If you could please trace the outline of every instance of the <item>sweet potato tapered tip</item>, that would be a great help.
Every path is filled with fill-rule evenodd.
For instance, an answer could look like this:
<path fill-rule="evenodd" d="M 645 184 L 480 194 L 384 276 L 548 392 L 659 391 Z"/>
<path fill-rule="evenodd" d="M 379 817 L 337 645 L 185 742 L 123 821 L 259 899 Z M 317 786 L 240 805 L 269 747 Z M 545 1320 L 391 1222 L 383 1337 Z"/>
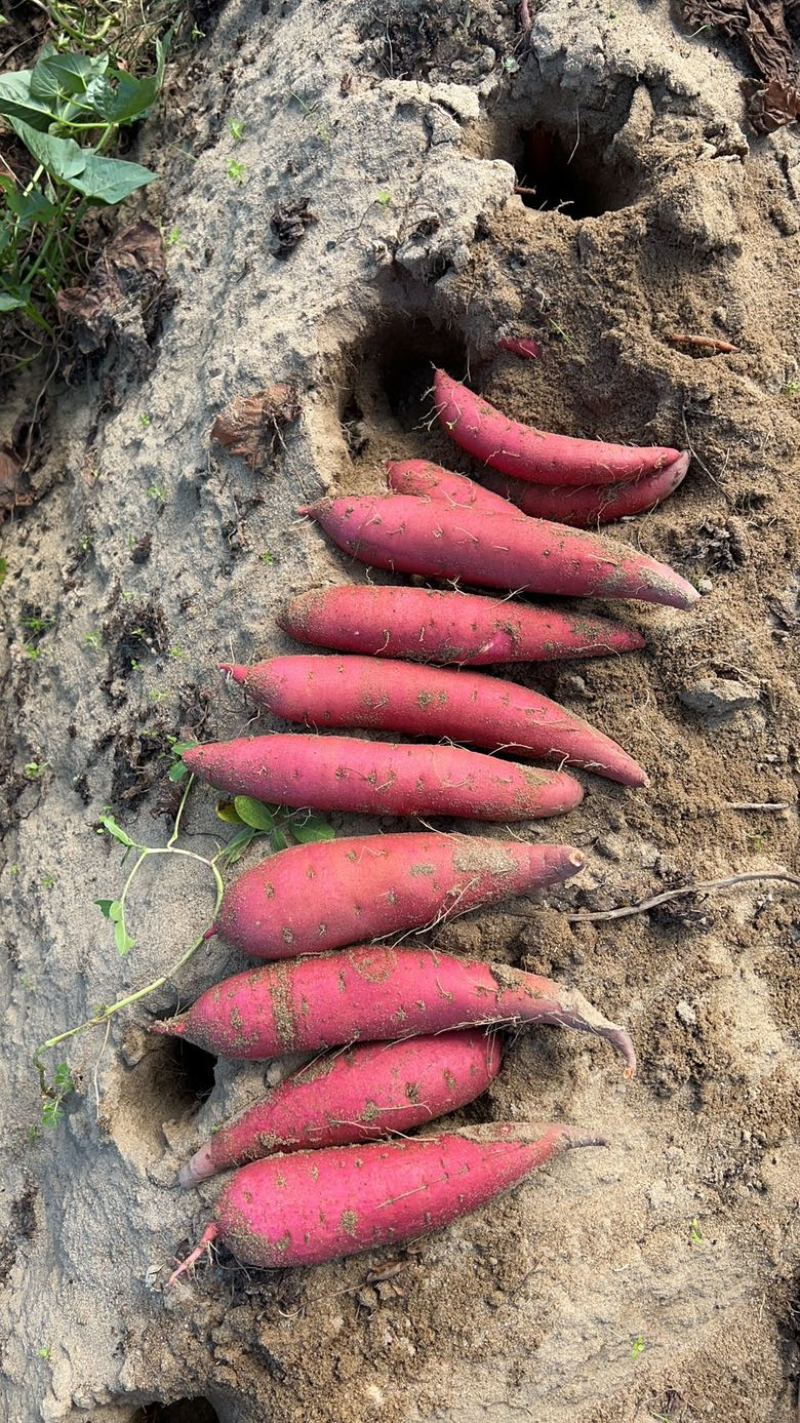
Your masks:
<path fill-rule="evenodd" d="M 240 664 L 219 664 L 217 669 L 234 679 L 237 683 L 244 684 L 248 678 L 249 669 L 246 665 Z"/>

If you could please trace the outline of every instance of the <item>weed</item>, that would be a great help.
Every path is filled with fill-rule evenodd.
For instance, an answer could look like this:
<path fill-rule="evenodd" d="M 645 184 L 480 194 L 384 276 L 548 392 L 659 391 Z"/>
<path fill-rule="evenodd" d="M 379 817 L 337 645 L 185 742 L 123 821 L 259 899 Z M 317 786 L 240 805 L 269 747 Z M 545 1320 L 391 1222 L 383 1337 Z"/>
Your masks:
<path fill-rule="evenodd" d="M 274 556 L 268 549 L 260 555 L 260 561 L 268 566 L 272 566 L 274 563 Z"/>
<path fill-rule="evenodd" d="M 23 771 L 26 779 L 33 781 L 40 780 L 48 768 L 50 763 L 46 761 L 41 762 L 31 761 L 24 766 Z"/>
<path fill-rule="evenodd" d="M 786 396 L 794 397 L 800 394 L 800 380 L 792 380 L 785 385 L 783 392 Z"/>
<path fill-rule="evenodd" d="M 382 192 L 378 194 L 376 201 L 379 205 L 386 208 L 391 204 L 393 200 L 391 192 Z"/>
<path fill-rule="evenodd" d="M 246 183 L 248 176 L 248 171 L 246 165 L 235 159 L 231 159 L 227 166 L 227 175 L 231 180 L 239 185 Z"/>
<path fill-rule="evenodd" d="M 8 572 L 8 563 L 5 557 L 0 557 L 0 587 L 2 587 Z"/>
<path fill-rule="evenodd" d="M 44 1346 L 37 1350 L 37 1357 L 44 1360 L 49 1360 L 51 1357 L 51 1346 Z"/>
<path fill-rule="evenodd" d="M 235 143 L 239 143 L 243 141 L 245 133 L 246 126 L 244 122 L 233 119 L 229 123 L 229 131 Z"/>
<path fill-rule="evenodd" d="M 147 492 L 148 498 L 163 505 L 167 502 L 167 494 L 163 487 L 154 483 L 149 486 Z"/>
<path fill-rule="evenodd" d="M 55 877 L 49 874 L 47 874 L 42 877 L 41 884 L 42 888 L 48 891 L 55 887 L 57 881 Z"/>
<path fill-rule="evenodd" d="M 646 1341 L 644 1335 L 640 1333 L 634 1340 L 632 1346 L 631 1353 L 633 1361 L 637 1361 L 645 1351 L 647 1347 Z"/>
<path fill-rule="evenodd" d="M 29 181 L 7 166 L 0 178 L 0 315 L 18 313 L 49 340 L 55 338 L 54 308 L 59 291 L 79 277 L 86 264 L 78 229 L 92 206 L 116 206 L 158 176 L 142 165 L 108 156 L 122 129 L 141 120 L 151 109 L 163 85 L 167 46 L 157 39 L 155 70 L 141 79 L 115 63 L 109 50 L 94 54 L 48 44 L 32 69 L 7 71 L 0 76 L 0 117 L 26 148 L 34 167 Z M 65 36 L 74 40 L 82 31 L 62 18 L 86 7 L 44 6 L 52 20 L 58 12 Z"/>
<path fill-rule="evenodd" d="M 691 1222 L 690 1231 L 691 1244 L 696 1245 L 702 1243 L 703 1239 L 703 1233 L 698 1218 L 694 1218 Z"/>
<path fill-rule="evenodd" d="M 144 429 L 149 429 L 152 425 L 152 418 L 150 414 L 146 412 L 141 412 L 139 419 L 140 426 Z"/>
<path fill-rule="evenodd" d="M 181 231 L 180 227 L 176 225 L 171 228 L 164 240 L 166 248 L 175 248 L 181 244 Z"/>
<path fill-rule="evenodd" d="M 96 630 L 86 633 L 84 636 L 84 643 L 89 646 L 96 649 L 102 647 L 102 633 Z"/>
<path fill-rule="evenodd" d="M 33 661 L 39 661 L 45 654 L 45 649 L 33 644 L 25 644 L 23 649 L 26 657 Z"/>

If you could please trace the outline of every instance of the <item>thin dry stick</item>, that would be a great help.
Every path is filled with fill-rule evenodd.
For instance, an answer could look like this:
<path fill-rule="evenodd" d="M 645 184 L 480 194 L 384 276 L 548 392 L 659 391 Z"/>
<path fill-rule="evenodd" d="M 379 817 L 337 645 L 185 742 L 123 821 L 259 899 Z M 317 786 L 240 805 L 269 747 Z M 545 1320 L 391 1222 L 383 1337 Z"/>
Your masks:
<path fill-rule="evenodd" d="M 654 908 L 678 898 L 708 892 L 728 889 L 742 884 L 767 880 L 776 880 L 788 883 L 800 889 L 800 877 L 785 870 L 775 870 L 744 873 L 721 879 L 702 882 L 669 890 L 634 905 L 628 905 L 605 911 L 573 913 L 566 916 L 569 922 L 610 921 L 644 913 Z"/>
<path fill-rule="evenodd" d="M 774 812 L 789 810 L 791 807 L 789 802 L 733 802 L 728 804 L 729 808 L 739 811 L 759 811 Z"/>
<path fill-rule="evenodd" d="M 673 344 L 681 345 L 696 349 L 703 349 L 722 354 L 733 354 L 739 352 L 740 347 L 730 342 L 712 337 L 683 333 L 672 333 L 667 336 L 667 340 Z"/>

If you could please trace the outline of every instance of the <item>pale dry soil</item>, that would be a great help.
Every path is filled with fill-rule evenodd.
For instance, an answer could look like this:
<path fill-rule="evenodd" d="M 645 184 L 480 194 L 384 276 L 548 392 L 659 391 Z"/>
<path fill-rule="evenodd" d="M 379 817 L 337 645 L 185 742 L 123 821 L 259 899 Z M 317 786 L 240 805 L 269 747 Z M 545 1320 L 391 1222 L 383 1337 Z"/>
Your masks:
<path fill-rule="evenodd" d="M 174 301 L 148 342 L 123 336 L 72 385 L 48 389 L 48 451 L 32 475 L 41 500 L 3 528 L 3 699 L 3 990 L 0 1411 L 9 1421 L 295 1423 L 381 1418 L 393 1423 L 534 1419 L 539 1423 L 787 1423 L 798 1415 L 799 913 L 789 887 L 767 881 L 618 921 L 575 923 L 565 915 L 635 901 L 689 879 L 796 866 L 798 742 L 798 343 L 800 144 L 795 130 L 758 140 L 744 130 L 739 61 L 706 33 L 690 39 L 663 3 L 544 1 L 525 52 L 509 4 L 227 3 L 192 59 L 181 60 L 138 148 L 163 174 L 142 213 L 164 223 Z M 168 836 L 168 735 L 224 736 L 276 726 L 223 683 L 215 664 L 290 650 L 272 618 L 293 591 L 364 576 L 294 511 L 322 491 L 379 489 L 387 455 L 421 455 L 469 468 L 422 419 L 432 360 L 471 378 L 501 408 L 548 428 L 634 442 L 692 445 L 689 478 L 667 506 L 618 535 L 678 568 L 706 591 L 690 614 L 627 605 L 620 615 L 647 633 L 648 651 L 625 658 L 513 671 L 613 734 L 649 769 L 651 788 L 633 793 L 592 778 L 584 806 L 557 824 L 522 826 L 524 836 L 570 840 L 588 852 L 588 871 L 544 903 L 513 904 L 438 931 L 436 942 L 564 978 L 635 1034 L 642 1070 L 629 1085 L 604 1044 L 543 1028 L 510 1042 L 501 1078 L 464 1120 L 561 1117 L 609 1136 L 609 1149 L 574 1153 L 495 1206 L 416 1246 L 304 1272 L 246 1273 L 225 1253 L 167 1297 L 165 1277 L 211 1216 L 217 1184 L 188 1195 L 174 1187 L 177 1167 L 208 1131 L 280 1069 L 217 1065 L 147 1035 L 146 1026 L 243 964 L 217 940 L 160 994 L 52 1055 L 70 1064 L 77 1087 L 56 1130 L 41 1129 L 34 1046 L 162 971 L 209 921 L 212 885 L 190 862 L 148 866 L 131 905 L 135 950 L 121 960 L 94 900 L 119 893 L 121 849 L 95 832 L 103 808 L 152 845 Z M 212 421 L 234 396 L 291 381 L 302 412 L 257 471 L 209 443 Z M 205 851 L 220 830 L 210 791 L 192 792 L 183 844 Z M 536 334 L 546 350 L 536 365 L 495 354 L 497 334 Z M 276 255 L 275 211 L 308 204 L 295 249 Z M 669 340 L 676 332 L 716 336 L 739 347 L 734 355 L 699 356 Z M 5 393 L 2 435 L 37 396 L 34 376 Z M 550 207 L 538 211 L 513 192 L 518 177 L 549 188 Z M 403 1264 L 389 1291 L 366 1281 L 392 1258 Z M 339 820 L 339 831 L 382 830 L 393 823 Z M 735 804 L 769 802 L 789 811 L 740 811 Z M 34 640 L 26 618 L 54 619 Z"/>

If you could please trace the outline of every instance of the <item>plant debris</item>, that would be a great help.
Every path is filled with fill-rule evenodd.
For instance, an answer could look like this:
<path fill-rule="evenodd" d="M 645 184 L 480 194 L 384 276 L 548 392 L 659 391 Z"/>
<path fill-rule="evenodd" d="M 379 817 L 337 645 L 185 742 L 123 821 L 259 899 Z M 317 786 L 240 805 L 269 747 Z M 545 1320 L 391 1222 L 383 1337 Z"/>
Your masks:
<path fill-rule="evenodd" d="M 295 249 L 303 237 L 308 226 L 316 222 L 317 218 L 310 210 L 309 199 L 305 197 L 293 203 L 278 204 L 274 210 L 270 220 L 270 227 L 275 239 L 271 249 L 274 256 L 284 259 Z"/>
<path fill-rule="evenodd" d="M 18 507 L 27 506 L 33 502 L 33 495 L 23 489 L 23 465 L 14 452 L 5 445 L 0 448 L 0 518 Z"/>
<path fill-rule="evenodd" d="M 800 118 L 800 52 L 788 25 L 788 18 L 797 8 L 794 0 L 716 0 L 684 0 L 684 19 L 693 30 L 713 26 L 728 37 L 741 39 L 760 78 L 745 80 L 742 85 L 752 126 L 758 133 L 769 133 Z"/>
<path fill-rule="evenodd" d="M 282 442 L 282 428 L 298 419 L 301 412 L 297 391 L 289 382 L 272 386 L 249 397 L 238 398 L 217 417 L 211 431 L 212 438 L 236 455 L 244 458 L 250 469 L 254 470 L 274 456 L 278 447 Z"/>
<path fill-rule="evenodd" d="M 167 295 L 166 266 L 163 242 L 159 230 L 146 220 L 140 220 L 121 230 L 110 240 L 84 285 L 62 290 L 57 297 L 57 307 L 63 326 L 77 349 L 84 356 L 104 352 L 112 341 L 135 351 L 142 369 L 149 369 L 153 361 L 151 342 Z"/>

